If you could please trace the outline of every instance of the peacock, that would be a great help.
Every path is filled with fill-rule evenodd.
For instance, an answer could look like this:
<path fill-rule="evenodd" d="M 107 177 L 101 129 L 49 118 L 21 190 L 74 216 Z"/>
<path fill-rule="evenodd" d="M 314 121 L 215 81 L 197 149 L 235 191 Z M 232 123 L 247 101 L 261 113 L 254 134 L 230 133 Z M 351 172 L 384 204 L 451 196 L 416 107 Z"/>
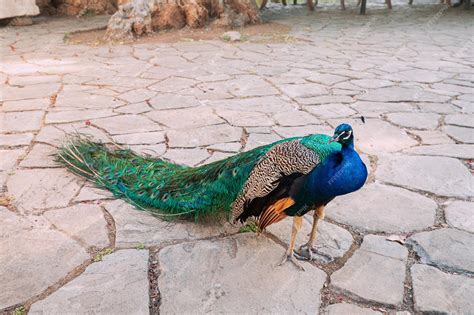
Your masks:
<path fill-rule="evenodd" d="M 73 138 L 59 149 L 56 159 L 71 171 L 92 181 L 99 187 L 110 190 L 115 197 L 127 200 L 138 208 L 166 218 L 183 218 L 198 221 L 222 216 L 233 222 L 243 222 L 252 217 L 260 231 L 273 224 L 289 216 L 293 218 L 293 226 L 289 245 L 281 264 L 290 261 L 303 270 L 297 259 L 313 259 L 314 246 L 316 238 L 318 220 L 324 219 L 324 207 L 337 196 L 354 192 L 363 186 L 367 177 L 367 168 L 354 148 L 354 133 L 350 124 L 341 124 L 336 128 L 332 137 L 322 134 L 288 138 L 197 167 L 190 167 L 176 164 L 162 159 L 139 155 L 130 150 L 119 147 L 114 149 L 109 148 L 104 144 L 91 141 L 82 137 Z M 303 215 L 315 209 L 312 229 L 308 242 L 295 254 L 295 242 L 297 234 L 302 225 Z"/>

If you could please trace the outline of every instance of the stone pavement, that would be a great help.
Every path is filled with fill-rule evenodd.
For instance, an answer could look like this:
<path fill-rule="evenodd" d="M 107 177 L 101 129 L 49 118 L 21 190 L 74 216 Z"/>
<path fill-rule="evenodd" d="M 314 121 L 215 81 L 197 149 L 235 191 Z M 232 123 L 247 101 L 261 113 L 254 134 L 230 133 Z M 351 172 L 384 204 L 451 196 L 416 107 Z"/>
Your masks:
<path fill-rule="evenodd" d="M 1 28 L 0 199 L 0 310 L 46 314 L 108 313 L 112 314 L 179 313 L 257 313 L 402 314 L 428 312 L 467 314 L 474 311 L 474 189 L 473 170 L 474 148 L 474 11 L 419 5 L 412 8 L 396 6 L 389 14 L 385 9 L 370 8 L 367 16 L 356 15 L 354 11 L 320 10 L 309 16 L 304 9 L 271 9 L 265 15 L 292 27 L 287 42 L 241 42 L 205 41 L 89 47 L 63 43 L 64 33 L 105 25 L 106 18 L 55 19 L 24 28 Z M 337 199 L 327 207 L 327 218 L 319 226 L 317 261 L 304 264 L 307 272 L 300 272 L 291 265 L 277 267 L 290 233 L 291 221 L 284 221 L 271 227 L 266 235 L 241 234 L 234 226 L 197 225 L 191 222 L 162 222 L 94 187 L 54 163 L 51 156 L 69 131 L 87 134 L 98 140 L 129 145 L 133 150 L 190 165 L 200 165 L 286 137 L 319 132 L 328 133 L 343 120 L 354 125 L 358 148 L 370 169 L 369 181 L 361 191 Z M 309 217 L 297 242 L 303 244 L 311 225 Z"/>

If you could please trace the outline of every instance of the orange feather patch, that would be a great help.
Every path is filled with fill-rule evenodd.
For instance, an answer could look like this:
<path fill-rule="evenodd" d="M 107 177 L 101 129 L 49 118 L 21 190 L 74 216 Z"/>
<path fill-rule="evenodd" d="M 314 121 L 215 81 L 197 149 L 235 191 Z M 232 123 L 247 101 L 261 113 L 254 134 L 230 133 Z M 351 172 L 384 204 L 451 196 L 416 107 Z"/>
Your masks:
<path fill-rule="evenodd" d="M 258 219 L 257 224 L 260 230 L 264 230 L 268 226 L 272 224 L 280 221 L 288 216 L 282 211 L 292 206 L 296 202 L 292 198 L 288 197 L 281 199 L 277 200 L 276 202 L 265 209 L 261 214 Z"/>

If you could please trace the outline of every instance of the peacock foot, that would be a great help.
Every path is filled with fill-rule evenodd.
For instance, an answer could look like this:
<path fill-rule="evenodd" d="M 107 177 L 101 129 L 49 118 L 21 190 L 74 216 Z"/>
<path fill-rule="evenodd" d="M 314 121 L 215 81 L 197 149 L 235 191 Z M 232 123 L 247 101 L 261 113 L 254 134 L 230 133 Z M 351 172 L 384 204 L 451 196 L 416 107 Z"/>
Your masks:
<path fill-rule="evenodd" d="M 280 266 L 288 262 L 289 261 L 295 265 L 299 270 L 305 271 L 305 268 L 299 263 L 294 254 L 294 253 L 289 254 L 285 253 L 285 254 L 282 261 L 277 265 Z"/>
<path fill-rule="evenodd" d="M 300 246 L 298 250 L 299 251 L 295 251 L 295 257 L 300 260 L 304 260 L 311 261 L 315 259 L 314 255 L 312 254 L 316 252 L 316 251 L 315 247 L 311 246 L 307 245 L 309 244 L 305 244 L 301 246 Z"/>

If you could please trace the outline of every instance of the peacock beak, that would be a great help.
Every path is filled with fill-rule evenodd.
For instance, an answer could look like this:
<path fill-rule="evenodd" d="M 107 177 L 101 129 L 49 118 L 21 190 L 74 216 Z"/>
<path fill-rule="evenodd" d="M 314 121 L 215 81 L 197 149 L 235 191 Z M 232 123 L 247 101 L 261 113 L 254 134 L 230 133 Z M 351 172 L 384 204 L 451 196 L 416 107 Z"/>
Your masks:
<path fill-rule="evenodd" d="M 338 142 L 341 135 L 342 134 L 335 134 L 329 141 L 329 143 L 336 142 Z"/>

